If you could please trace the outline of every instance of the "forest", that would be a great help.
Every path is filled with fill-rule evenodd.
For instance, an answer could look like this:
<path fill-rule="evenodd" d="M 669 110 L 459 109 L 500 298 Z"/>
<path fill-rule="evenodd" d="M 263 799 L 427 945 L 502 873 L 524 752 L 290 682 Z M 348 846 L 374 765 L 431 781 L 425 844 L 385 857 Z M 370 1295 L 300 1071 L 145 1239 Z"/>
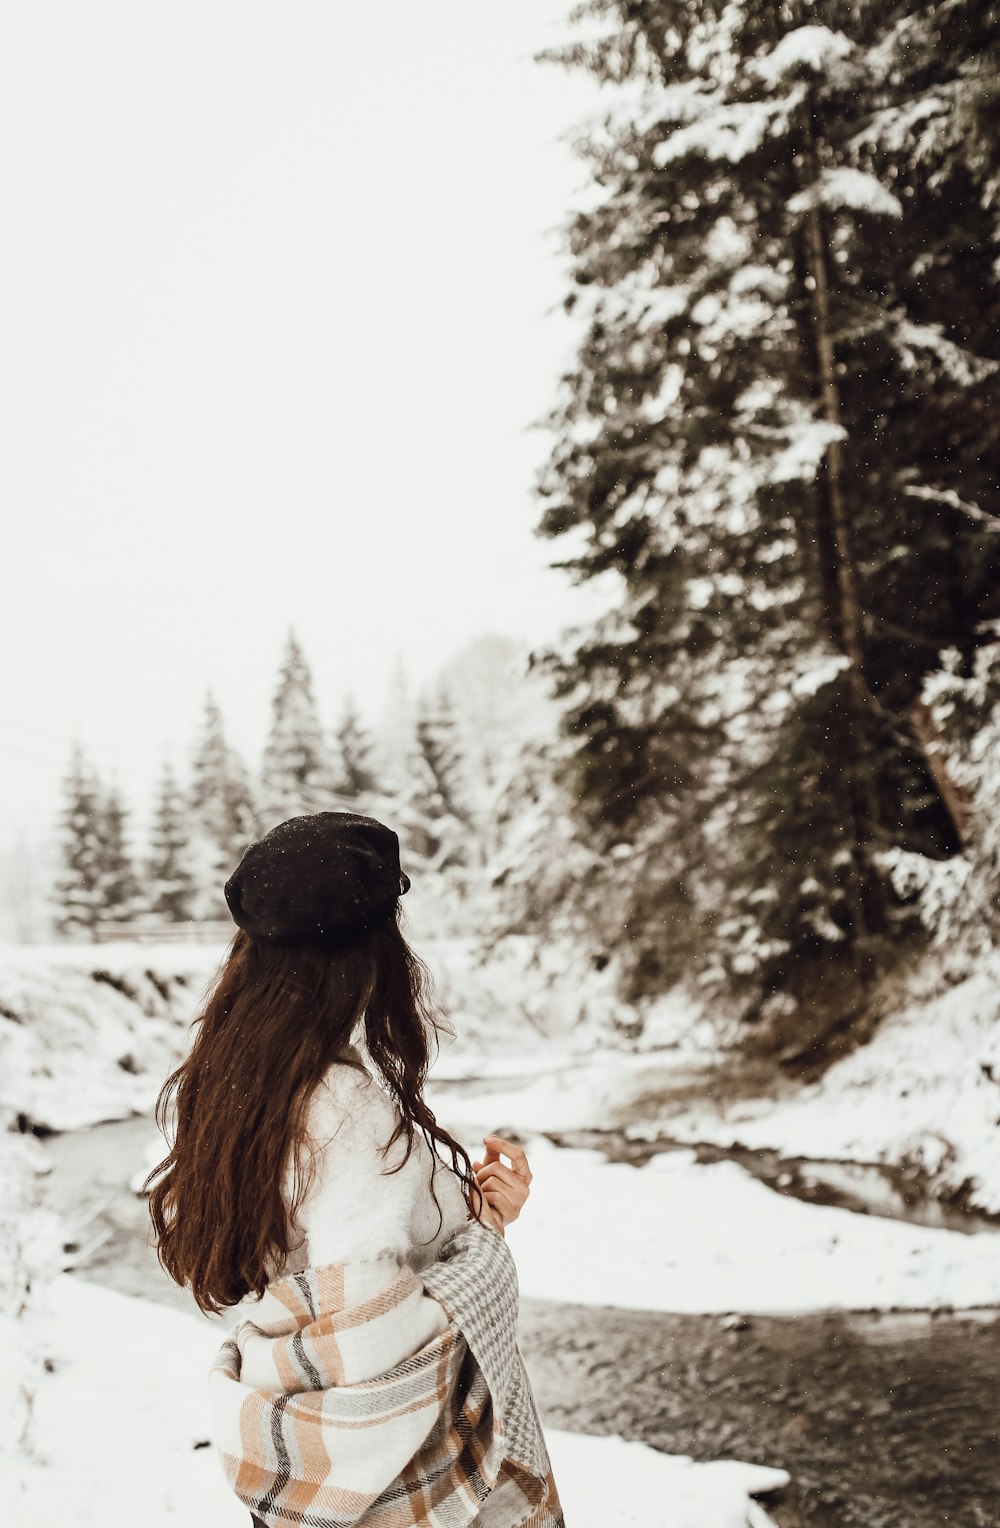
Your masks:
<path fill-rule="evenodd" d="M 578 353 L 546 420 L 553 449 L 538 481 L 538 531 L 569 578 L 601 589 L 605 614 L 522 664 L 531 725 L 506 725 L 518 670 L 481 675 L 480 711 L 496 713 L 492 740 L 456 713 L 445 687 L 411 705 L 400 688 L 375 752 L 349 700 L 327 745 L 304 656 L 291 635 L 257 782 L 228 747 L 211 696 L 185 796 L 168 768 L 157 807 L 144 911 L 170 920 L 219 913 L 212 886 L 257 830 L 324 805 L 396 812 L 410 851 L 434 876 L 464 884 L 472 865 L 497 928 L 526 929 L 614 965 L 623 999 L 639 1005 L 679 986 L 786 1058 L 820 1053 L 830 1038 L 872 1021 L 888 983 L 930 954 L 952 981 L 968 971 L 999 932 L 995 888 L 1000 861 L 1000 253 L 997 230 L 996 8 L 962 3 L 879 6 L 830 3 L 580 5 L 574 22 L 587 36 L 548 51 L 542 63 L 596 75 L 607 109 L 578 134 L 594 197 L 565 227 L 571 277 L 563 304 L 578 326 Z M 60 929 L 134 913 L 137 893 L 121 840 L 122 802 L 97 810 L 81 759 L 69 771 Z"/>

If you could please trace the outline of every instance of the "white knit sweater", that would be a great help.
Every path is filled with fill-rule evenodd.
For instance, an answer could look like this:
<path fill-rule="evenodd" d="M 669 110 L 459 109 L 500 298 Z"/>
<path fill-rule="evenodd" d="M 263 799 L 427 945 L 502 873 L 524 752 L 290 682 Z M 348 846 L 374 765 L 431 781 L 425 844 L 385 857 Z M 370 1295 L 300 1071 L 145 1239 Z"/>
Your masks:
<path fill-rule="evenodd" d="M 293 1226 L 292 1249 L 277 1274 L 289 1274 L 308 1266 L 355 1259 L 372 1259 L 390 1251 L 417 1270 L 436 1259 L 439 1248 L 453 1230 L 468 1224 L 468 1210 L 460 1181 L 449 1161 L 431 1148 L 419 1126 L 415 1127 L 414 1144 L 408 1161 L 398 1172 L 382 1175 L 402 1159 L 407 1142 L 404 1133 L 384 1158 L 378 1149 L 387 1143 L 399 1118 L 398 1107 L 366 1051 L 353 1043 L 349 1052 L 367 1068 L 364 1074 L 334 1062 L 315 1089 L 307 1107 L 306 1127 L 316 1150 L 315 1176 Z M 289 1162 L 282 1185 L 286 1204 L 292 1204 L 293 1164 Z M 440 1230 L 435 1235 L 439 1217 L 430 1188 L 431 1174 L 443 1217 Z"/>

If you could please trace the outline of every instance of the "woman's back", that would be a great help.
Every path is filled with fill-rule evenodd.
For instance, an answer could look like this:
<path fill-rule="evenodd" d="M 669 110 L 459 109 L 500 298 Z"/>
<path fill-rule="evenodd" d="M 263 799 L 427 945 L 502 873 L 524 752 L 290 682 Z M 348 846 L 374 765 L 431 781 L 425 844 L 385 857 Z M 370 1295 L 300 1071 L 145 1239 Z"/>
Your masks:
<path fill-rule="evenodd" d="M 448 1235 L 468 1222 L 468 1208 L 459 1177 L 416 1128 L 410 1157 L 397 1173 L 392 1171 L 405 1155 L 406 1137 L 403 1133 L 383 1157 L 381 1149 L 387 1144 L 400 1117 L 399 1109 L 363 1047 L 351 1042 L 346 1053 L 365 1070 L 334 1061 L 314 1089 L 307 1104 L 305 1125 L 311 1149 L 315 1151 L 314 1176 L 291 1227 L 290 1252 L 274 1276 L 296 1272 L 307 1266 L 358 1259 L 373 1259 L 389 1251 L 417 1270 L 433 1261 Z M 283 1179 L 283 1198 L 290 1208 L 294 1189 L 294 1164 L 289 1160 Z M 431 1175 L 443 1219 L 438 1231 L 439 1215 L 431 1191 Z M 308 1149 L 301 1165 L 308 1168 Z"/>

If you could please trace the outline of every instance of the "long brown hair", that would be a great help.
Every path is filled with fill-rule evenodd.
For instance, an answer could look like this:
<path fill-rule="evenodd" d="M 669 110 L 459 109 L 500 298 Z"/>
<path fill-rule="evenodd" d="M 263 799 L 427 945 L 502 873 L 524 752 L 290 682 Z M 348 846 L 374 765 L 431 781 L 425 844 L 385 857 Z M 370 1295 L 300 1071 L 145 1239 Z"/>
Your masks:
<path fill-rule="evenodd" d="M 169 1143 L 169 1110 L 176 1093 L 173 1143 L 167 1157 L 145 1177 L 150 1216 L 156 1232 L 158 1262 L 177 1284 L 189 1286 L 200 1309 L 217 1314 L 252 1292 L 259 1296 L 289 1250 L 290 1221 L 304 1199 L 316 1167 L 311 1155 L 307 1179 L 301 1173 L 301 1148 L 306 1144 L 305 1111 L 311 1091 L 334 1061 L 357 1068 L 359 1063 L 343 1053 L 362 1014 L 366 1048 L 398 1105 L 401 1116 L 385 1152 L 406 1131 L 406 1162 L 419 1124 L 432 1150 L 434 1140 L 447 1146 L 469 1208 L 479 1219 L 483 1198 L 466 1151 L 439 1123 L 421 1095 L 430 1059 L 429 1039 L 452 1029 L 434 1009 L 432 976 L 401 934 L 398 904 L 394 914 L 339 949 L 263 947 L 238 928 L 193 1027 L 198 1031 L 183 1062 L 168 1076 L 156 1100 L 155 1121 Z M 282 1177 L 294 1151 L 295 1187 L 292 1205 L 285 1206 Z M 441 1231 L 443 1213 L 432 1185 Z"/>

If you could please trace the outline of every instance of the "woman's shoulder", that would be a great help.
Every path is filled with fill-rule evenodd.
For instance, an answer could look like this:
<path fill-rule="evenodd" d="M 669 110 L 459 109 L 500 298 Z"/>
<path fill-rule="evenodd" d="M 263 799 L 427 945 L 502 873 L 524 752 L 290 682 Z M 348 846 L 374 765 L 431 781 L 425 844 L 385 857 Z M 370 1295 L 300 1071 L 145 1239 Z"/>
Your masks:
<path fill-rule="evenodd" d="M 321 1146 L 336 1146 L 337 1142 L 356 1150 L 360 1138 L 379 1136 L 384 1146 L 401 1115 L 384 1084 L 379 1081 L 358 1047 L 352 1044 L 346 1049 L 344 1057 L 333 1061 L 319 1079 L 309 1099 L 306 1114 L 307 1130 L 314 1143 Z"/>

